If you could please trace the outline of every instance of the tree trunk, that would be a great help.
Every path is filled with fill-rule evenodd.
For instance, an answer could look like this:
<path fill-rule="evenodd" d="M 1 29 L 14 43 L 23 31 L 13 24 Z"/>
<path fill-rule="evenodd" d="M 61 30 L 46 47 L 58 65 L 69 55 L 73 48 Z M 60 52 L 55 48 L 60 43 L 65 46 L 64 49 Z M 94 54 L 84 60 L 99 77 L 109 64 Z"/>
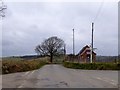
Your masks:
<path fill-rule="evenodd" d="M 53 54 L 51 52 L 50 59 L 51 64 L 53 60 Z"/>

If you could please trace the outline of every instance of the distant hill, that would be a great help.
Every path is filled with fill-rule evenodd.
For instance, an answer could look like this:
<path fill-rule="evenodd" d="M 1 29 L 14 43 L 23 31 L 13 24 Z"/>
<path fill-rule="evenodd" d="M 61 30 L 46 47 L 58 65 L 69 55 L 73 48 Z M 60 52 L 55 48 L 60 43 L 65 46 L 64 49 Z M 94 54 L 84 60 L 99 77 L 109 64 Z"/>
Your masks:
<path fill-rule="evenodd" d="M 33 55 L 25 55 L 23 56 L 15 56 L 3 57 L 2 60 L 4 60 L 9 59 L 9 60 L 17 58 L 17 59 L 24 60 L 29 60 L 39 58 L 43 56 Z"/>
<path fill-rule="evenodd" d="M 24 56 L 20 56 L 20 58 L 28 60 L 33 59 L 40 58 L 42 56 L 34 55 L 28 55 Z"/>

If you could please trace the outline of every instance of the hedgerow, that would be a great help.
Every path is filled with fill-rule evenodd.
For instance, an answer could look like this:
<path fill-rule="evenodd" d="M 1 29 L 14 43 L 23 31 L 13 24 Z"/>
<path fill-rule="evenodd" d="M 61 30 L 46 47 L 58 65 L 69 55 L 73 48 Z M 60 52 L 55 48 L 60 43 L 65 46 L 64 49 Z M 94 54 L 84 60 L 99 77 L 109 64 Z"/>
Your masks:
<path fill-rule="evenodd" d="M 118 63 L 119 64 L 115 63 L 79 63 L 67 62 L 63 62 L 63 66 L 68 67 L 66 68 L 80 69 L 93 70 L 120 70 L 120 64 Z"/>

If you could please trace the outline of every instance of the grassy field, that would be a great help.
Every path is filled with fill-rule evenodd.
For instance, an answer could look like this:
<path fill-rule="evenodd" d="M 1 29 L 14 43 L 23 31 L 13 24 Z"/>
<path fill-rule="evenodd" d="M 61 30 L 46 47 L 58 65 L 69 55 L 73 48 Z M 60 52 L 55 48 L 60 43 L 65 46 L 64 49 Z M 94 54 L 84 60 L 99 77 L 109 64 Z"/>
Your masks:
<path fill-rule="evenodd" d="M 80 69 L 93 70 L 120 70 L 120 64 L 114 63 L 78 63 L 68 62 L 64 62 L 63 65 L 64 67 L 76 69 Z"/>
<path fill-rule="evenodd" d="M 26 60 L 19 58 L 14 58 L 10 57 L 8 58 L 3 58 L 1 63 L 0 61 L 1 64 L 2 62 L 2 67 L 1 65 L 2 70 L 2 74 L 7 74 L 11 73 L 20 72 L 28 71 L 38 69 L 44 65 L 48 63 L 48 58 L 47 57 L 41 58 L 36 59 Z"/>

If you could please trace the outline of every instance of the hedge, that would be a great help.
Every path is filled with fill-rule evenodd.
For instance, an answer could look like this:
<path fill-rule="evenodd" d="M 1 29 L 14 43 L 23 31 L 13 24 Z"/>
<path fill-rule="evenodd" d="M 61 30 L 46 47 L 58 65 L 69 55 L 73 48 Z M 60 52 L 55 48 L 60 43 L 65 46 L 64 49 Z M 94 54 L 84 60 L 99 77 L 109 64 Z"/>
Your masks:
<path fill-rule="evenodd" d="M 68 67 L 66 68 L 80 69 L 93 70 L 120 70 L 120 64 L 112 63 L 79 63 L 67 62 L 63 62 L 63 66 Z"/>

